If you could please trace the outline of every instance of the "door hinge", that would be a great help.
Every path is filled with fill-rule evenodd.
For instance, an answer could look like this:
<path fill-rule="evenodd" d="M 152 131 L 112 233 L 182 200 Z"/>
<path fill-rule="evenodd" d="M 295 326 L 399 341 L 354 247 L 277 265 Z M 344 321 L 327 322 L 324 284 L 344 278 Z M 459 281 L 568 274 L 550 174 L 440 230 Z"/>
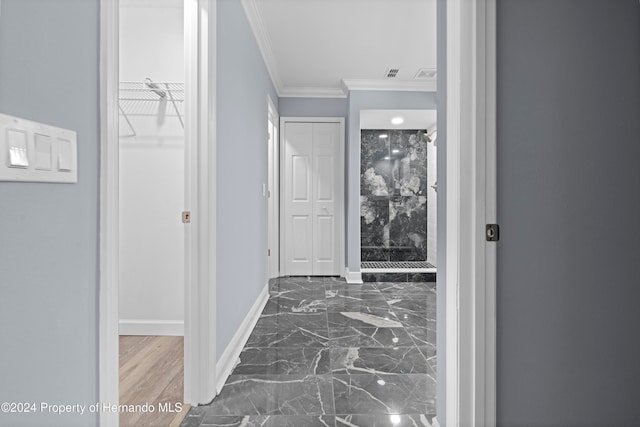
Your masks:
<path fill-rule="evenodd" d="M 268 249 L 268 256 L 270 256 L 270 249 Z"/>
<path fill-rule="evenodd" d="M 182 221 L 182 223 L 186 223 L 184 224 L 190 223 L 190 218 L 191 214 L 190 211 L 183 211 L 181 215 Z"/>
<path fill-rule="evenodd" d="M 270 198 L 271 196 L 270 190 L 268 190 L 267 193 L 267 197 Z"/>
<path fill-rule="evenodd" d="M 486 224 L 486 241 L 493 242 L 498 241 L 500 232 L 498 224 Z"/>

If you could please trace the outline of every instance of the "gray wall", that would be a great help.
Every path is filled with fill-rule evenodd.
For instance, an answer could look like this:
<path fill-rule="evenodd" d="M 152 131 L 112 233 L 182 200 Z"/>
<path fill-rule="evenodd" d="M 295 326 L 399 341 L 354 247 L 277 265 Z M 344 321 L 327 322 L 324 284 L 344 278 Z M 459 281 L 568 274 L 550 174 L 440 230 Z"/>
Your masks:
<path fill-rule="evenodd" d="M 498 245 L 497 354 L 498 425 L 503 426 L 619 426 L 639 425 L 638 386 L 640 382 L 640 340 L 638 336 L 640 288 L 640 88 L 640 7 L 637 0 L 498 0 L 498 213 L 502 237 Z"/>
<path fill-rule="evenodd" d="M 0 402 L 35 402 L 92 404 L 98 399 L 98 298 L 97 294 L 98 256 L 99 132 L 98 113 L 99 0 L 38 1 L 34 0 L 2 0 L 0 16 L 0 112 L 77 131 L 79 178 L 77 184 L 55 184 L 0 182 L 0 352 Z M 0 414 L 0 426 L 86 426 L 98 424 L 96 414 L 62 415 L 37 413 L 26 415 Z"/>
<path fill-rule="evenodd" d="M 346 154 L 346 195 L 347 199 L 346 212 L 347 218 L 346 222 L 347 244 L 347 268 L 352 272 L 360 271 L 361 256 L 360 251 L 360 122 L 360 111 L 368 109 L 436 109 L 436 93 L 426 92 L 380 91 L 350 91 L 348 99 L 348 114 Z"/>
<path fill-rule="evenodd" d="M 267 182 L 267 95 L 271 96 L 277 108 L 278 99 L 240 2 L 235 0 L 218 0 L 217 31 L 217 200 L 217 353 L 221 355 L 266 284 L 267 210 L 266 198 L 262 197 L 262 184 Z"/>
<path fill-rule="evenodd" d="M 347 98 L 307 98 L 285 97 L 279 99 L 279 116 L 288 117 L 346 117 L 348 113 L 348 105 Z"/>

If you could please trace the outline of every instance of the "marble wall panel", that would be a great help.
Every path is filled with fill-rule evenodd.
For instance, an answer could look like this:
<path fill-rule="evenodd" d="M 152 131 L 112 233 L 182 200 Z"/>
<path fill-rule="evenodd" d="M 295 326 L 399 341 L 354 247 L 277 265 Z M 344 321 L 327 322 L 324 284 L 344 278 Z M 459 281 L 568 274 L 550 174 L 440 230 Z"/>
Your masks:
<path fill-rule="evenodd" d="M 361 142 L 361 261 L 406 261 L 427 259 L 427 143 L 422 130 L 363 130 Z"/>

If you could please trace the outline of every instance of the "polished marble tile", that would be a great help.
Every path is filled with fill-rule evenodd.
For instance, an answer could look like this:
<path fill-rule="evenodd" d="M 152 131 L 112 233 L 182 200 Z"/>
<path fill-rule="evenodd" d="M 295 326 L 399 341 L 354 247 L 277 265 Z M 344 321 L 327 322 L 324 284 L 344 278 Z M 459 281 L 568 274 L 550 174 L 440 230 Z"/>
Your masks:
<path fill-rule="evenodd" d="M 339 327 L 363 326 L 374 327 L 401 327 L 403 326 L 394 313 L 389 309 L 381 309 L 371 308 L 364 312 L 348 312 L 328 313 L 328 324 L 330 328 Z"/>
<path fill-rule="evenodd" d="M 375 285 L 378 290 L 384 294 L 388 293 L 405 294 L 435 294 L 435 283 L 425 282 L 407 282 L 403 283 L 393 282 L 377 282 Z"/>
<path fill-rule="evenodd" d="M 231 375 L 220 393 L 209 406 L 207 415 L 330 415 L 335 414 L 331 376 L 299 375 L 279 375 L 261 376 L 255 375 L 249 376 Z"/>
<path fill-rule="evenodd" d="M 390 414 L 392 415 L 340 415 L 336 416 L 336 426 L 339 427 L 422 427 L 432 427 L 434 415 L 420 414 L 416 415 L 412 414 L 408 415 Z"/>
<path fill-rule="evenodd" d="M 335 416 L 328 416 L 280 415 L 257 415 L 235 416 L 221 416 L 213 415 L 205 418 L 202 423 L 201 427 L 335 427 Z"/>
<path fill-rule="evenodd" d="M 332 372 L 335 374 L 374 374 L 378 375 L 393 374 L 426 374 L 432 372 L 423 353 L 417 347 L 398 347 L 386 348 L 352 347 L 350 348 L 335 348 L 331 349 L 331 360 Z"/>
<path fill-rule="evenodd" d="M 327 347 L 329 344 L 329 337 L 327 332 L 327 328 L 321 329 L 309 329 L 301 327 L 291 327 L 286 329 L 274 328 L 258 328 L 254 329 L 247 342 L 244 348 L 255 348 L 266 347 L 270 348 L 289 347 Z"/>
<path fill-rule="evenodd" d="M 398 320 L 402 323 L 402 325 L 408 328 L 413 327 L 420 327 L 424 328 L 428 327 L 430 323 L 435 321 L 435 313 L 425 312 L 417 312 L 398 309 L 394 311 L 397 315 Z"/>
<path fill-rule="evenodd" d="M 398 294 L 393 294 L 388 296 L 386 301 L 392 309 L 401 309 L 406 311 L 421 312 L 425 312 L 430 309 L 435 310 L 435 296 Z"/>
<path fill-rule="evenodd" d="M 276 313 L 274 314 L 266 314 L 261 316 L 256 324 L 256 328 L 282 328 L 283 330 L 296 328 L 319 329 L 323 329 L 327 327 L 327 313 Z"/>
<path fill-rule="evenodd" d="M 355 326 L 348 328 L 329 328 L 329 340 L 331 347 L 381 347 L 410 346 L 415 344 L 412 338 L 404 328 L 388 328 L 360 327 Z"/>
<path fill-rule="evenodd" d="M 302 295 L 298 296 L 293 294 L 286 294 L 279 296 L 270 298 L 267 302 L 262 314 L 270 314 L 291 312 L 292 313 L 313 313 L 326 311 L 327 306 L 324 295 L 320 292 L 317 296 L 313 296 L 309 298 Z"/>
<path fill-rule="evenodd" d="M 295 348 L 253 348 L 245 349 L 240 355 L 240 361 L 231 374 L 234 375 L 317 375 L 330 373 L 331 360 L 328 348 L 314 347 L 299 347 Z"/>
<path fill-rule="evenodd" d="M 360 299 L 339 297 L 341 298 L 327 298 L 327 313 L 344 312 L 355 312 L 372 313 L 376 310 L 380 311 L 381 310 L 387 311 L 390 307 L 386 300 L 382 299 Z"/>
<path fill-rule="evenodd" d="M 336 414 L 388 414 L 435 413 L 435 397 L 436 389 L 434 380 L 427 375 L 420 374 L 406 375 L 388 375 L 382 376 L 370 374 L 340 375 L 334 374 L 333 379 Z"/>
<path fill-rule="evenodd" d="M 257 426 L 270 427 L 330 427 L 345 426 L 378 427 L 429 426 L 435 412 L 436 356 L 435 283 L 367 283 L 360 285 L 347 284 L 343 279 L 332 277 L 286 277 L 270 281 L 270 297 L 240 356 L 240 361 L 212 404 L 191 408 L 181 427 Z"/>

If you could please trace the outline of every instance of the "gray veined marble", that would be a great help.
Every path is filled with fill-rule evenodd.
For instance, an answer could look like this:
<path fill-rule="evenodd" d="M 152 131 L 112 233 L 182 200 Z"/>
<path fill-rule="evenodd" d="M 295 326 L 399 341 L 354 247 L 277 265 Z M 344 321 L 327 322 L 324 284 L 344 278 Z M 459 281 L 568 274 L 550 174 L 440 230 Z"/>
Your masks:
<path fill-rule="evenodd" d="M 372 348 L 362 347 L 353 347 L 351 348 L 341 348 L 333 349 L 331 353 L 332 357 L 331 365 L 333 374 L 374 374 L 378 375 L 393 374 L 426 374 L 432 372 L 424 355 L 415 347 Z"/>
<path fill-rule="evenodd" d="M 298 347 L 296 348 L 252 348 L 244 350 L 240 356 L 240 363 L 234 368 L 233 375 L 293 375 L 297 374 L 310 375 L 316 375 L 330 373 L 330 357 L 328 348 L 312 347 Z"/>
<path fill-rule="evenodd" d="M 379 427 L 430 426 L 435 412 L 436 357 L 435 284 L 393 283 L 376 283 L 353 286 L 334 278 L 281 278 L 271 282 L 271 298 L 241 353 L 239 363 L 214 401 L 208 405 L 191 408 L 181 427 L 259 426 L 266 427 L 333 427 L 344 426 Z"/>
<path fill-rule="evenodd" d="M 435 413 L 435 397 L 436 389 L 434 379 L 426 375 L 417 374 L 409 375 L 389 375 L 381 376 L 370 374 L 342 375 L 334 374 L 333 379 L 335 402 L 335 409 L 337 414 L 380 414 Z"/>
<path fill-rule="evenodd" d="M 207 411 L 207 415 L 330 415 L 335 413 L 330 376 L 317 376 L 313 375 L 301 376 L 284 375 L 258 376 L 233 376 L 228 379 L 220 393 L 212 403 Z"/>
<path fill-rule="evenodd" d="M 200 427 L 335 427 L 335 416 L 313 416 L 291 415 L 287 416 L 275 415 L 220 416 L 216 415 L 205 417 Z"/>
<path fill-rule="evenodd" d="M 293 327 L 285 329 L 275 327 L 273 328 L 258 328 L 254 329 L 247 342 L 244 348 L 269 348 L 292 347 L 328 347 L 329 343 L 327 328 L 321 329 L 308 329 L 300 327 Z"/>
<path fill-rule="evenodd" d="M 311 298 L 307 298 L 302 295 L 298 296 L 289 294 L 271 298 L 268 301 L 263 311 L 263 314 L 268 314 L 288 312 L 297 313 L 314 313 L 326 311 L 326 304 L 324 300 L 324 295 L 319 293 L 318 295 Z"/>
<path fill-rule="evenodd" d="M 432 427 L 434 415 L 420 414 L 401 415 L 397 414 L 389 414 L 387 415 L 344 415 L 336 416 L 336 426 L 339 427 L 423 427 Z"/>
<path fill-rule="evenodd" d="M 426 206 L 427 182 L 427 143 L 422 130 L 362 130 L 361 135 L 361 192 L 360 196 L 361 258 L 366 261 L 392 261 L 427 260 L 427 211 Z M 379 138 L 382 133 L 387 134 L 387 138 Z"/>
<path fill-rule="evenodd" d="M 348 319 L 355 320 L 357 325 L 365 325 L 383 328 L 398 328 L 403 326 L 401 323 L 388 317 L 383 317 L 367 313 L 357 312 L 342 312 L 338 313 L 331 313 L 330 325 L 340 324 L 344 322 L 336 322 L 337 315 L 341 315 Z M 350 322 L 346 322 L 348 325 Z"/>
<path fill-rule="evenodd" d="M 286 329 L 303 328 L 309 329 L 327 328 L 327 312 L 315 313 L 294 313 L 290 312 L 286 313 L 266 314 L 261 316 L 256 324 L 256 328 L 277 328 Z"/>
<path fill-rule="evenodd" d="M 415 345 L 414 341 L 404 328 L 387 328 L 361 327 L 354 326 L 347 328 L 330 328 L 329 333 L 330 347 L 383 347 L 406 346 Z"/>

